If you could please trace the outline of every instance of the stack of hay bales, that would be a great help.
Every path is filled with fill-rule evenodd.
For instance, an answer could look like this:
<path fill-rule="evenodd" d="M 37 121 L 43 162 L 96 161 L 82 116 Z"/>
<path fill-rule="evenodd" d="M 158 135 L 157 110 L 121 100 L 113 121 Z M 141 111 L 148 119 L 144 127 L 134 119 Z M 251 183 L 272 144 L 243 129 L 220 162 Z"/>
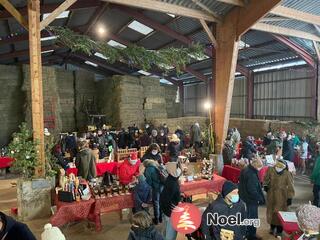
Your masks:
<path fill-rule="evenodd" d="M 60 99 L 60 105 L 62 110 L 61 115 L 62 125 L 62 127 L 61 132 L 75 131 L 76 127 L 75 122 L 75 105 L 74 84 L 75 84 L 74 79 L 74 75 L 72 71 L 68 71 L 63 69 L 56 69 L 57 84 L 59 85 L 58 91 Z"/>
<path fill-rule="evenodd" d="M 61 132 L 62 126 L 61 113 L 60 98 L 58 92 L 58 88 L 56 78 L 57 80 L 55 68 L 47 67 L 42 67 L 43 94 L 43 101 L 44 119 L 45 123 L 44 126 L 48 128 L 53 133 L 57 133 Z M 23 65 L 23 78 L 24 82 L 23 83 L 22 90 L 26 92 L 26 98 L 25 115 L 27 124 L 32 127 L 31 104 L 30 67 L 27 65 Z"/>
<path fill-rule="evenodd" d="M 174 85 L 161 84 L 163 85 L 160 85 L 164 88 L 166 105 L 167 117 L 170 118 L 176 118 L 181 116 L 182 106 L 181 100 L 180 98 L 180 102 L 176 102 L 178 87 Z"/>
<path fill-rule="evenodd" d="M 12 133 L 17 131 L 19 126 L 24 119 L 23 103 L 25 102 L 24 95 L 21 90 L 22 80 L 21 67 L 17 66 L 0 65 L 0 72 L 3 72 L 0 76 L 0 86 L 1 84 L 0 93 L 0 119 L 1 123 L 0 128 L 0 147 L 6 145 L 11 139 Z"/>
<path fill-rule="evenodd" d="M 142 87 L 143 85 L 145 99 L 144 100 L 144 104 L 143 108 L 144 110 L 145 118 L 147 121 L 151 121 L 155 119 L 162 118 L 167 118 L 166 103 L 165 94 L 165 90 L 164 88 L 160 86 L 160 80 L 159 78 L 149 77 L 141 77 L 140 80 Z"/>
<path fill-rule="evenodd" d="M 100 108 L 101 112 L 105 114 L 107 118 L 107 122 L 113 126 L 117 128 L 123 127 L 125 128 L 134 124 L 139 126 L 144 123 L 143 104 L 143 88 L 140 84 L 140 79 L 136 77 L 128 76 L 121 76 L 115 75 L 111 78 L 98 82 L 98 88 L 100 100 Z"/>

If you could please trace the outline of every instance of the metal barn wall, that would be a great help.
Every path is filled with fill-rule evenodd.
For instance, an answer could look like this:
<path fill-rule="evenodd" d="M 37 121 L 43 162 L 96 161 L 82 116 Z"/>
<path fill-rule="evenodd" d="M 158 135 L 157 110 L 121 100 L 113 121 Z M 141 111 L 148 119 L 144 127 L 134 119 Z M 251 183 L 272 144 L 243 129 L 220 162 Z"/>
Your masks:
<path fill-rule="evenodd" d="M 189 85 L 184 86 L 184 115 L 187 116 L 206 116 L 206 111 L 205 111 L 203 106 L 207 98 L 207 88 L 206 84 L 202 83 L 199 84 Z"/>
<path fill-rule="evenodd" d="M 271 72 L 261 73 L 255 73 L 254 78 L 254 118 L 263 119 L 292 120 L 308 120 L 312 119 L 312 98 L 313 72 L 310 68 L 304 67 L 305 68 L 288 69 Z"/>
<path fill-rule="evenodd" d="M 233 97 L 232 98 L 231 112 L 230 116 L 236 118 L 245 118 L 247 105 L 247 79 L 244 77 L 236 77 L 234 83 Z"/>

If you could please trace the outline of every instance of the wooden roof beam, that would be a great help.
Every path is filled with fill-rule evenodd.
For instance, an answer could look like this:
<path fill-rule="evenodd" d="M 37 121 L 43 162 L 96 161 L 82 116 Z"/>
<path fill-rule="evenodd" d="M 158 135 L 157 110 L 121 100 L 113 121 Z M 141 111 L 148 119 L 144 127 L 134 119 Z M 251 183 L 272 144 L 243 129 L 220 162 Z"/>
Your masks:
<path fill-rule="evenodd" d="M 145 9 L 155 11 L 167 13 L 193 18 L 199 19 L 203 19 L 210 22 L 220 22 L 221 19 L 218 18 L 199 10 L 192 9 L 174 4 L 159 1 L 151 0 L 134 0 L 136 1 L 128 0 L 101 0 L 103 1 L 112 3 L 117 4 L 124 5 L 132 7 Z"/>
<path fill-rule="evenodd" d="M 320 16 L 312 14 L 302 11 L 291 8 L 286 7 L 282 6 L 278 6 L 271 11 L 271 13 L 279 16 L 304 22 L 306 23 L 320 25 Z"/>
<path fill-rule="evenodd" d="M 237 6 L 243 7 L 245 5 L 243 1 L 244 0 L 218 0 L 216 1 L 221 2 Z"/>
<path fill-rule="evenodd" d="M 69 10 L 84 9 L 88 8 L 97 7 L 101 4 L 101 1 L 97 0 L 79 0 L 76 2 L 71 6 L 70 6 Z M 60 4 L 46 4 L 40 6 L 40 13 L 42 14 L 46 13 L 50 13 L 60 6 Z M 0 20 L 5 19 L 11 18 L 12 16 L 8 11 L 4 10 L 0 11 Z M 21 14 L 23 16 L 27 16 L 27 7 L 23 7 L 21 8 L 17 8 L 17 9 Z"/>
<path fill-rule="evenodd" d="M 71 5 L 77 1 L 78 0 L 65 0 L 64 2 L 51 13 L 50 14 L 48 17 L 41 21 L 40 26 L 40 31 L 47 27 L 50 23 L 54 21 L 60 14 L 68 9 Z"/>
<path fill-rule="evenodd" d="M 201 19 L 199 20 L 203 28 L 207 34 L 213 46 L 217 47 L 217 42 L 214 36 L 213 35 L 213 34 L 209 27 L 205 21 L 206 20 Z"/>
<path fill-rule="evenodd" d="M 29 26 L 28 28 L 28 23 L 27 21 L 15 7 L 7 0 L 0 0 L 0 4 L 17 20 L 20 25 L 22 25 L 28 32 Z"/>
<path fill-rule="evenodd" d="M 257 23 L 251 27 L 251 29 L 256 30 L 282 35 L 287 36 L 301 38 L 313 41 L 320 41 L 320 37 L 316 35 L 302 31 L 289 28 L 281 27 L 273 25 L 262 23 Z"/>

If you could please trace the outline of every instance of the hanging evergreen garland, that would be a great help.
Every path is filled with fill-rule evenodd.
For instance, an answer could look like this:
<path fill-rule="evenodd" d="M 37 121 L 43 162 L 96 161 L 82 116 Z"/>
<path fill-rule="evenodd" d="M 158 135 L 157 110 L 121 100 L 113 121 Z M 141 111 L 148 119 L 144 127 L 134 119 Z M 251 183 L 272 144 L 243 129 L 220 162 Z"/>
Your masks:
<path fill-rule="evenodd" d="M 80 52 L 90 56 L 97 52 L 105 56 L 107 62 L 112 63 L 119 61 L 125 62 L 130 65 L 140 68 L 145 71 L 152 69 L 155 66 L 164 71 L 174 67 L 179 74 L 183 68 L 194 59 L 204 58 L 204 47 L 199 44 L 194 44 L 188 48 L 174 48 L 172 47 L 159 50 L 148 50 L 143 47 L 132 44 L 125 48 L 113 47 L 105 42 L 92 40 L 90 37 L 76 33 L 67 28 L 54 26 L 51 26 L 46 29 L 53 35 L 57 36 L 58 43 L 70 48 L 72 52 Z"/>

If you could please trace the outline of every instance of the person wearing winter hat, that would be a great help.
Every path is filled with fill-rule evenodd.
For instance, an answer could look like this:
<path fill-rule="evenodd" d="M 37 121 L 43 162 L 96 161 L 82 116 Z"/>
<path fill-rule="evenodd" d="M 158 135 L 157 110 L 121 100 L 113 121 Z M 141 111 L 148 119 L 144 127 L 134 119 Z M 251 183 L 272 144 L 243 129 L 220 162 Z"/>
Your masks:
<path fill-rule="evenodd" d="M 217 214 L 218 217 L 223 216 L 227 217 L 241 215 L 241 220 L 246 219 L 246 209 L 245 205 L 239 197 L 237 184 L 236 185 L 230 181 L 226 181 L 223 185 L 221 193 L 216 200 L 209 204 L 202 216 L 201 227 L 202 232 L 206 240 L 221 239 L 220 235 L 222 230 L 228 230 L 233 232 L 234 238 L 232 239 L 239 240 L 244 239 L 246 235 L 246 226 L 235 225 L 231 225 L 227 224 L 223 226 L 219 225 L 215 225 L 207 221 L 213 214 Z"/>
<path fill-rule="evenodd" d="M 157 143 L 158 133 L 159 132 L 155 129 L 153 129 L 151 133 L 151 143 Z"/>
<path fill-rule="evenodd" d="M 135 206 L 133 210 L 133 213 L 135 213 L 143 210 L 148 212 L 149 203 L 151 202 L 152 198 L 152 189 L 150 185 L 146 182 L 146 179 L 144 175 L 139 175 L 138 178 L 138 184 L 135 186 L 134 191 L 134 204 Z"/>
<path fill-rule="evenodd" d="M 180 190 L 179 181 L 178 180 L 182 172 L 182 171 L 179 167 L 177 162 L 168 162 L 166 165 L 167 173 L 168 171 L 168 176 L 164 184 L 164 188 L 160 196 L 160 207 L 163 212 L 164 216 L 165 234 L 165 239 L 168 240 L 175 240 L 177 236 L 177 232 L 176 231 L 173 227 L 170 219 L 172 211 L 179 203 L 181 200 L 181 194 Z"/>
<path fill-rule="evenodd" d="M 270 225 L 270 231 L 269 233 L 275 236 L 280 236 L 283 230 L 280 221 L 278 217 L 278 211 L 287 211 L 289 206 L 292 204 L 292 198 L 294 197 L 295 193 L 292 174 L 288 170 L 286 161 L 282 160 L 278 160 L 274 167 L 268 169 L 263 184 L 264 188 L 267 193 L 267 221 Z"/>
<path fill-rule="evenodd" d="M 140 211 L 140 212 L 135 213 L 132 218 L 132 225 L 129 233 L 128 240 L 145 240 L 149 239 L 156 240 L 165 240 L 152 223 L 152 219 L 148 213 L 144 211 Z"/>
<path fill-rule="evenodd" d="M 310 204 L 305 204 L 301 206 L 300 205 L 296 211 L 298 222 L 300 228 L 304 233 L 301 239 L 306 240 L 315 240 L 319 239 L 320 235 L 320 208 L 317 207 Z"/>
<path fill-rule="evenodd" d="M 30 230 L 27 225 L 17 221 L 1 212 L 0 213 L 0 239 L 3 240 L 36 240 L 35 236 L 33 234 Z"/>
<path fill-rule="evenodd" d="M 50 224 L 46 224 L 44 227 L 44 231 L 41 235 L 41 240 L 64 240 L 66 239 L 64 235 L 63 235 L 61 231 L 58 227 L 54 227 Z"/>
<path fill-rule="evenodd" d="M 136 178 L 139 174 L 139 167 L 141 162 L 140 161 L 138 158 L 138 154 L 137 152 L 133 152 L 132 154 L 131 152 L 129 159 L 124 160 L 124 162 L 120 164 L 118 171 L 118 174 L 120 183 L 126 185 L 130 183 L 135 181 L 135 176 Z"/>

